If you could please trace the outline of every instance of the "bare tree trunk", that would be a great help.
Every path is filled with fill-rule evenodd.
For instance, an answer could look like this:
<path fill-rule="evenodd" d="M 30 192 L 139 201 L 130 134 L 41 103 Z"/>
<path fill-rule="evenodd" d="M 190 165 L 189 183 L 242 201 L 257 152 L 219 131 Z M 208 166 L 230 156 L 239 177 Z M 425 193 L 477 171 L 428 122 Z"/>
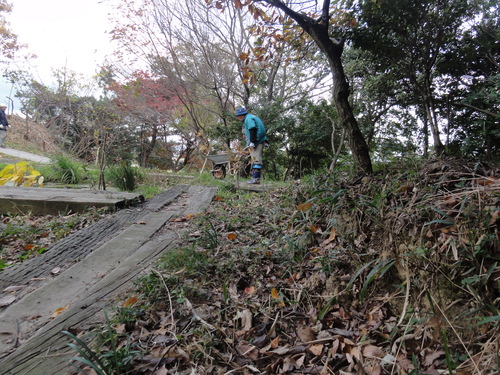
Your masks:
<path fill-rule="evenodd" d="M 333 171 L 334 170 L 338 160 L 338 158 L 343 147 L 345 139 L 346 131 L 344 127 L 341 134 L 341 138 L 338 147 L 335 144 L 335 135 L 337 128 L 337 127 L 333 119 L 329 118 L 332 124 L 331 143 L 332 150 L 333 152 L 333 156 L 332 161 L 329 167 L 329 171 Z"/>
<path fill-rule="evenodd" d="M 429 75 L 425 80 L 424 95 L 424 106 L 428 121 L 429 126 L 433 139 L 433 143 L 435 152 L 438 156 L 443 154 L 445 149 L 443 144 L 440 138 L 440 133 L 437 119 L 436 114 L 430 81 Z"/>

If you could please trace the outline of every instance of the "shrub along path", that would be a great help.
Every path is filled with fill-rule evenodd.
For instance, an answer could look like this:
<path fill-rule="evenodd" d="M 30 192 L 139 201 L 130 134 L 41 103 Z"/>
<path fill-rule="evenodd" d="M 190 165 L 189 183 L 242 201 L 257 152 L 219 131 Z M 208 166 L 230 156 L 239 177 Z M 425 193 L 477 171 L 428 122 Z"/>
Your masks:
<path fill-rule="evenodd" d="M 146 269 L 157 256 L 174 246 L 187 227 L 191 216 L 201 211 L 210 204 L 216 189 L 196 186 L 176 186 L 148 201 L 138 208 L 120 211 L 68 237 L 54 245 L 44 254 L 27 262 L 3 271 L 0 275 L 0 287 L 16 300 L 0 313 L 0 374 L 52 374 L 67 373 L 69 339 L 60 333 L 65 330 L 72 331 L 72 327 L 85 328 L 103 319 L 102 310 L 115 298 L 129 288 L 131 280 Z"/>

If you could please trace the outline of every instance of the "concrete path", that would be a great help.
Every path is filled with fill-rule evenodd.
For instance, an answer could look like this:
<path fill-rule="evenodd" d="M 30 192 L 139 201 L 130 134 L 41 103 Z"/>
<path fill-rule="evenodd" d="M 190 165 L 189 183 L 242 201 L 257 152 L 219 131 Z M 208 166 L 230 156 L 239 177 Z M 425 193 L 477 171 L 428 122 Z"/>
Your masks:
<path fill-rule="evenodd" d="M 45 164 L 49 164 L 51 161 L 51 159 L 43 156 L 38 155 L 23 151 L 17 150 L 11 148 L 5 147 L 1 147 L 0 150 L 0 154 L 4 154 L 19 159 L 31 161 L 38 163 Z"/>
<path fill-rule="evenodd" d="M 14 303 L 0 311 L 0 374 L 19 375 L 23 374 L 42 375 L 68 374 L 69 368 L 69 359 L 72 355 L 67 345 L 70 339 L 60 331 L 89 327 L 104 318 L 103 310 L 118 296 L 131 288 L 134 279 L 150 267 L 158 256 L 176 246 L 181 235 L 189 229 L 189 221 L 181 221 L 172 219 L 198 213 L 209 205 L 217 189 L 197 186 L 177 186 L 145 202 L 139 209 L 123 210 L 83 230 L 53 246 L 42 256 L 24 264 L 0 272 L 0 286 L 6 296 L 5 289 L 20 288 L 12 295 L 17 299 Z M 54 313 L 62 310 L 60 316 Z"/>

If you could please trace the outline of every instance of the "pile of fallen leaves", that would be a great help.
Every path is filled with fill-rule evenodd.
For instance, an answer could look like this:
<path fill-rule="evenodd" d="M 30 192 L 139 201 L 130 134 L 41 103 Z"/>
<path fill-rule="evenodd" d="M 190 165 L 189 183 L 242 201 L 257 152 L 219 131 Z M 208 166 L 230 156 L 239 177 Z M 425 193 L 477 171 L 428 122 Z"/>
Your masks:
<path fill-rule="evenodd" d="M 10 214 L 0 215 L 0 273 L 3 268 L 23 262 L 32 258 L 44 252 L 54 243 L 67 236 L 88 226 L 102 218 L 107 213 L 101 209 L 89 208 L 85 213 L 71 213 L 56 215 L 34 215 L 30 214 L 22 215 L 12 215 Z"/>
<path fill-rule="evenodd" d="M 497 170 L 481 165 L 449 160 L 427 163 L 414 169 L 398 166 L 372 176 L 356 179 L 325 175 L 269 193 L 245 193 L 222 189 L 207 212 L 191 221 L 192 230 L 183 247 L 166 254 L 155 270 L 138 281 L 137 293 L 120 302 L 107 326 L 96 329 L 98 338 L 93 346 L 100 357 L 108 358 L 112 347 L 121 351 L 122 373 L 137 374 L 420 374 L 498 374 L 500 245 L 498 240 L 500 187 Z M 115 334 L 104 340 L 103 333 L 111 331 Z M 80 373 L 94 373 L 87 368 Z"/>

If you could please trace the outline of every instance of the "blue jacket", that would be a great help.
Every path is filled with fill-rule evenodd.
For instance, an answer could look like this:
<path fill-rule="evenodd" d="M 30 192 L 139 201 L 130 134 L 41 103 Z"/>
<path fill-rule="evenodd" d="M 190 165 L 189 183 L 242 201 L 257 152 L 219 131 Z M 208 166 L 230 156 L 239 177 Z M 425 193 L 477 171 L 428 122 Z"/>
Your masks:
<path fill-rule="evenodd" d="M 0 125 L 2 125 L 6 127 L 10 125 L 9 124 L 5 113 L 4 110 L 0 109 Z"/>
<path fill-rule="evenodd" d="M 251 143 L 253 143 L 257 146 L 267 140 L 266 135 L 266 130 L 264 125 L 262 121 L 258 117 L 248 113 L 246 114 L 244 119 L 243 126 L 246 138 L 247 146 Z"/>

